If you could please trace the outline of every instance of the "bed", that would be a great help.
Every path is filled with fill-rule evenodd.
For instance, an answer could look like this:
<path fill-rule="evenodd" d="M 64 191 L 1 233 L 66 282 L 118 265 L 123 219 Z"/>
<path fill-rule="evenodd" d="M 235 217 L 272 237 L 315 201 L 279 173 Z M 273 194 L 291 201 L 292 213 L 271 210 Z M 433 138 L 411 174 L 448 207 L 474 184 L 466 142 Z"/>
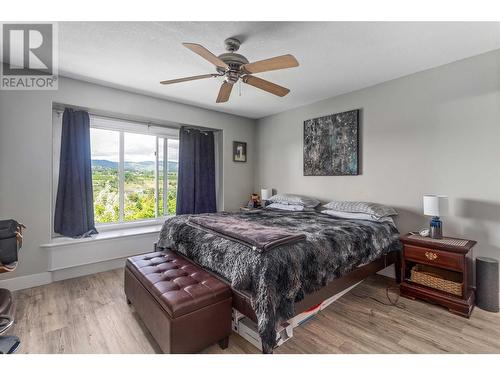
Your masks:
<path fill-rule="evenodd" d="M 250 212 L 210 214 L 230 217 L 244 224 L 257 224 L 305 234 L 305 238 L 293 243 L 284 244 L 263 252 L 228 237 L 192 224 L 190 215 L 179 215 L 166 220 L 160 233 L 158 248 L 172 249 L 230 284 L 233 291 L 233 307 L 257 323 L 263 346 L 263 352 L 271 353 L 275 345 L 277 324 L 287 320 L 385 267 L 398 261 L 401 248 L 398 231 L 391 218 L 381 222 L 338 219 L 316 211 L 290 212 L 275 210 L 262 210 Z"/>

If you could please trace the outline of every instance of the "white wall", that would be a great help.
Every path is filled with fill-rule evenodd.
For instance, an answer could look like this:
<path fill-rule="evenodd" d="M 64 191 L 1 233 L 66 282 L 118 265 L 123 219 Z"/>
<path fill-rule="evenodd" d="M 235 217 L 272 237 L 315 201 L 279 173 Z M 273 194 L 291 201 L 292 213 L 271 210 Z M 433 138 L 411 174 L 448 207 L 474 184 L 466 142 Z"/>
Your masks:
<path fill-rule="evenodd" d="M 58 91 L 0 91 L 0 218 L 15 218 L 28 226 L 23 247 L 20 253 L 20 265 L 14 273 L 0 275 L 1 279 L 44 273 L 48 270 L 49 252 L 38 247 L 50 241 L 51 200 L 52 184 L 51 168 L 52 148 L 52 103 L 59 103 L 153 120 L 176 122 L 191 125 L 204 126 L 223 130 L 223 177 L 222 196 L 225 209 L 234 209 L 244 203 L 251 192 L 253 181 L 254 140 L 255 122 L 249 119 L 167 101 L 155 98 L 61 77 Z M 247 141 L 249 159 L 247 163 L 232 163 L 232 140 Z M 137 253 L 149 251 L 155 236 L 149 236 L 144 242 L 144 248 L 137 249 Z M 108 245 L 113 246 L 111 239 Z"/>
<path fill-rule="evenodd" d="M 470 238 L 479 241 L 473 255 L 500 257 L 500 51 L 492 52 L 388 82 L 372 87 L 315 103 L 259 120 L 257 130 L 256 190 L 262 187 L 274 188 L 281 192 L 292 192 L 310 195 L 325 201 L 334 199 L 375 201 L 393 206 L 400 212 L 398 222 L 401 233 L 428 226 L 428 219 L 422 215 L 422 194 L 427 193 L 447 194 L 450 198 L 450 215 L 443 218 L 445 235 Z M 361 176 L 303 177 L 303 120 L 358 108 L 361 109 Z"/>

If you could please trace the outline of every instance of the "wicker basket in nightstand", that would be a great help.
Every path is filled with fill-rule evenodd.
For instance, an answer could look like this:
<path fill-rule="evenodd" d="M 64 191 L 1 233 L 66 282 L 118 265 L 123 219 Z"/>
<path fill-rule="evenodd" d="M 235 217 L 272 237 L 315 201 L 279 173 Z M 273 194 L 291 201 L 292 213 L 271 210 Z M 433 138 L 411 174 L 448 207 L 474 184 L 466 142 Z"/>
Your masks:
<path fill-rule="evenodd" d="M 463 284 L 459 275 L 455 272 L 429 266 L 422 264 L 417 264 L 411 268 L 410 281 L 414 283 L 422 285 L 448 293 L 460 296 L 462 296 L 463 290 Z"/>

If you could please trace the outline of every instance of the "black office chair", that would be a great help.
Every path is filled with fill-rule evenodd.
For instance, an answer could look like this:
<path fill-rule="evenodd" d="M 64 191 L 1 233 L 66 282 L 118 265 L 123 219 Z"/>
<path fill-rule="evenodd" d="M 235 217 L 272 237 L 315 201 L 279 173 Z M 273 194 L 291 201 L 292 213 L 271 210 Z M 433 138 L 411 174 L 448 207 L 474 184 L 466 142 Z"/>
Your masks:
<path fill-rule="evenodd" d="M 3 336 L 14 324 L 14 320 L 11 315 L 13 308 L 12 309 L 13 304 L 11 292 L 6 289 L 0 289 L 0 354 L 11 354 L 15 352 L 18 348 L 20 344 L 19 338 L 15 336 Z"/>
<path fill-rule="evenodd" d="M 0 273 L 11 272 L 15 270 L 17 266 L 17 253 L 22 245 L 22 230 L 25 226 L 13 220 L 4 220 L 0 222 Z M 19 337 L 3 335 L 14 325 L 13 310 L 13 300 L 11 292 L 6 289 L 0 289 L 0 354 L 12 354 L 20 347 L 20 342 Z"/>

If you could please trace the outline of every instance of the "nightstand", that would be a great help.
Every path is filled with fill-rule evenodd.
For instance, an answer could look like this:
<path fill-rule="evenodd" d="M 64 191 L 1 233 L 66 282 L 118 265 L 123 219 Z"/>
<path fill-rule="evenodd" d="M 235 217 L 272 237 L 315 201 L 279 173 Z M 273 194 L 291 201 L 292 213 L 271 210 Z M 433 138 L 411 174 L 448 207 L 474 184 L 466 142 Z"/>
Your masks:
<path fill-rule="evenodd" d="M 472 249 L 477 241 L 446 237 L 438 240 L 411 234 L 407 234 L 400 238 L 403 243 L 402 264 L 402 281 L 400 285 L 400 295 L 412 299 L 417 298 L 446 307 L 450 312 L 470 318 L 474 305 L 473 268 L 473 258 Z"/>

